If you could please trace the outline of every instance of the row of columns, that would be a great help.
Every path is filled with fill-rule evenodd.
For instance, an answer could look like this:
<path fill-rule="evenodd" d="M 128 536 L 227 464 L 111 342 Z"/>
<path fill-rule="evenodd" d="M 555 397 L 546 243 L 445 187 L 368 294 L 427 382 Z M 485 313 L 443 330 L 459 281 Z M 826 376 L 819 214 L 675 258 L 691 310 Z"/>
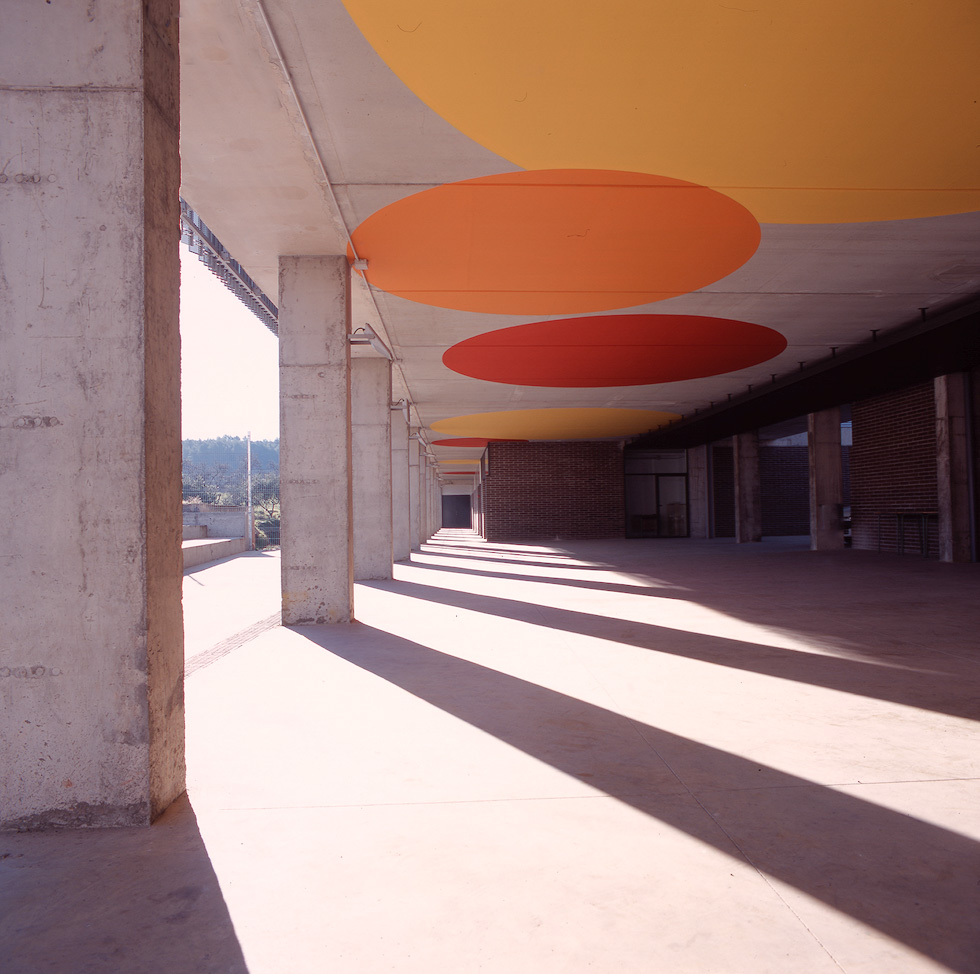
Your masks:
<path fill-rule="evenodd" d="M 279 283 L 281 538 L 282 554 L 282 611 L 284 625 L 348 622 L 353 616 L 353 581 L 392 578 L 392 562 L 405 559 L 441 526 L 441 498 L 436 467 L 421 450 L 416 430 L 410 427 L 401 405 L 391 403 L 391 363 L 382 356 L 351 359 L 350 267 L 346 255 L 281 257 Z"/>
<path fill-rule="evenodd" d="M 810 530 L 811 550 L 839 550 L 844 548 L 843 515 L 843 485 L 841 447 L 841 415 L 839 406 L 808 414 L 808 438 Z M 762 509 L 758 430 L 736 434 L 733 438 L 736 543 L 762 541 Z"/>
<path fill-rule="evenodd" d="M 968 377 L 965 372 L 938 376 L 935 380 L 939 554 L 942 561 L 963 563 L 971 560 L 970 470 Z M 839 406 L 808 414 L 810 526 L 811 550 L 838 550 L 844 547 L 843 520 L 843 485 L 840 430 L 841 416 Z M 761 541 L 762 535 L 762 514 L 758 432 L 754 430 L 733 435 L 736 543 Z M 709 445 L 688 450 L 688 466 L 691 537 L 710 537 L 710 476 Z"/>
<path fill-rule="evenodd" d="M 839 406 L 808 414 L 809 493 L 811 550 L 839 550 L 844 548 L 843 517 L 843 485 L 840 430 L 841 416 Z M 735 514 L 735 539 L 737 543 L 759 542 L 762 538 L 762 505 L 758 431 L 752 430 L 733 435 Z M 692 503 L 691 536 L 709 537 L 710 486 L 708 446 L 689 452 L 689 484 Z"/>

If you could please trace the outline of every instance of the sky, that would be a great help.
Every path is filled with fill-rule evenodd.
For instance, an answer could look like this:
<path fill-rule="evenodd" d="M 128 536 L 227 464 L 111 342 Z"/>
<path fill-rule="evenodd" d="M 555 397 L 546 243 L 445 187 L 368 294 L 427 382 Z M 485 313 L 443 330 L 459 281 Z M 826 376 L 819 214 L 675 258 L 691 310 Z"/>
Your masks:
<path fill-rule="evenodd" d="M 182 435 L 184 439 L 206 439 L 227 435 L 244 437 L 250 430 L 253 440 L 274 439 L 279 437 L 278 364 L 278 340 L 256 316 L 246 309 L 202 263 L 182 245 L 181 250 L 181 302 L 180 311 L 182 399 Z"/>

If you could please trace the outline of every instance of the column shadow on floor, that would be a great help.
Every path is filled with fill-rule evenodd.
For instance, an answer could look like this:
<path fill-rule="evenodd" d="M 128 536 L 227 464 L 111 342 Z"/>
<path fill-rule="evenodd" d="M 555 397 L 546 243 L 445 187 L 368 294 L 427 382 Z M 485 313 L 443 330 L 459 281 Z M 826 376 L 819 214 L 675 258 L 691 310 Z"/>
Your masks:
<path fill-rule="evenodd" d="M 583 635 L 666 654 L 931 711 L 976 721 L 980 719 L 974 683 L 964 678 L 977 673 L 976 665 L 953 656 L 936 655 L 929 658 L 929 669 L 884 664 L 817 653 L 811 653 L 688 632 L 635 621 L 436 587 L 409 581 L 358 583 L 407 597 L 510 619 L 516 619 L 548 629 Z"/>
<path fill-rule="evenodd" d="M 248 974 L 248 969 L 190 802 L 183 795 L 151 827 L 0 834 L 0 970 L 5 974 L 71 974 L 191 972 L 198 974 Z"/>
<path fill-rule="evenodd" d="M 975 974 L 980 953 L 980 929 L 976 926 L 977 883 L 980 872 L 980 845 L 965 836 L 730 753 L 631 719 L 567 695 L 356 623 L 349 627 L 304 627 L 294 630 L 337 657 L 375 675 L 562 772 L 736 859 L 740 860 L 961 974 Z M 746 783 L 740 788 L 702 789 L 698 796 L 682 787 L 664 787 L 672 756 L 683 753 L 685 760 L 718 770 L 720 779 Z M 634 741 L 615 765 L 600 742 L 617 727 L 617 737 Z M 749 783 L 759 780 L 761 771 L 767 787 L 753 790 Z"/>
<path fill-rule="evenodd" d="M 674 598 L 690 598 L 690 589 L 653 579 L 646 585 L 609 582 L 597 580 L 581 579 L 541 574 L 529 575 L 507 572 L 496 572 L 484 569 L 450 566 L 413 561 L 410 568 L 450 574 L 459 574 L 482 578 L 495 578 L 510 581 L 557 585 L 596 591 L 635 595 L 641 597 Z M 582 570 L 590 570 L 591 566 L 586 565 L 558 566 Z M 544 563 L 534 563 L 536 567 L 548 568 L 555 567 Z M 530 564 L 526 562 L 508 562 L 524 567 Z M 493 564 L 499 563 L 500 559 L 494 559 Z"/>

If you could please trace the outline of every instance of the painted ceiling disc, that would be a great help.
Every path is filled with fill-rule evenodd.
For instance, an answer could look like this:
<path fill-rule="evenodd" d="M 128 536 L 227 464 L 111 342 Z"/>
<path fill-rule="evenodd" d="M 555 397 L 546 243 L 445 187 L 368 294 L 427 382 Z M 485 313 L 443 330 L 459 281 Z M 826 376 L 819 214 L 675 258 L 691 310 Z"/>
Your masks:
<path fill-rule="evenodd" d="M 440 0 L 343 0 L 352 18 L 383 60 L 420 99 L 467 136 L 515 164 L 528 169 L 591 168 L 663 173 L 715 188 L 746 205 L 762 223 L 830 223 L 900 219 L 980 210 L 976 133 L 980 130 L 980 6 L 975 0 L 887 3 L 883 0 L 755 0 L 750 4 L 636 2 L 632 0 L 495 0 L 491 4 Z"/>
<path fill-rule="evenodd" d="M 548 440 L 566 440 L 616 438 L 638 435 L 680 418 L 679 414 L 652 410 L 608 408 L 552 408 L 481 413 L 450 418 L 432 423 L 431 428 L 437 432 L 464 436 L 468 435 L 507 439 Z"/>
<path fill-rule="evenodd" d="M 786 338 L 771 328 L 732 319 L 686 315 L 623 314 L 536 322 L 500 329 L 472 337 L 451 347 L 442 355 L 445 366 L 459 373 L 488 381 L 540 387 L 605 387 L 652 384 L 716 375 L 760 364 L 785 350 Z"/>
<path fill-rule="evenodd" d="M 731 274 L 754 254 L 761 238 L 758 223 L 744 207 L 720 193 L 685 181 L 641 173 L 586 170 L 552 170 L 508 173 L 447 184 L 406 197 L 372 214 L 353 233 L 354 248 L 369 264 L 362 274 L 372 286 L 413 301 L 456 310 L 508 314 L 557 314 L 608 310 L 640 305 L 696 290 Z"/>

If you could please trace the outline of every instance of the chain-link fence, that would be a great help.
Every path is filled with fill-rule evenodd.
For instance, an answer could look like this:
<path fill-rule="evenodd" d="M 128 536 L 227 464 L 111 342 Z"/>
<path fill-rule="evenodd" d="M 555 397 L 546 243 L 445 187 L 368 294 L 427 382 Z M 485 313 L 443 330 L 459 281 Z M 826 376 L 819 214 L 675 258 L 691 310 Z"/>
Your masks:
<path fill-rule="evenodd" d="M 183 508 L 185 531 L 204 528 L 210 536 L 248 536 L 250 523 L 256 548 L 278 546 L 280 542 L 280 519 L 278 441 L 251 441 L 247 438 L 226 436 L 209 440 L 184 440 L 182 470 Z"/>

